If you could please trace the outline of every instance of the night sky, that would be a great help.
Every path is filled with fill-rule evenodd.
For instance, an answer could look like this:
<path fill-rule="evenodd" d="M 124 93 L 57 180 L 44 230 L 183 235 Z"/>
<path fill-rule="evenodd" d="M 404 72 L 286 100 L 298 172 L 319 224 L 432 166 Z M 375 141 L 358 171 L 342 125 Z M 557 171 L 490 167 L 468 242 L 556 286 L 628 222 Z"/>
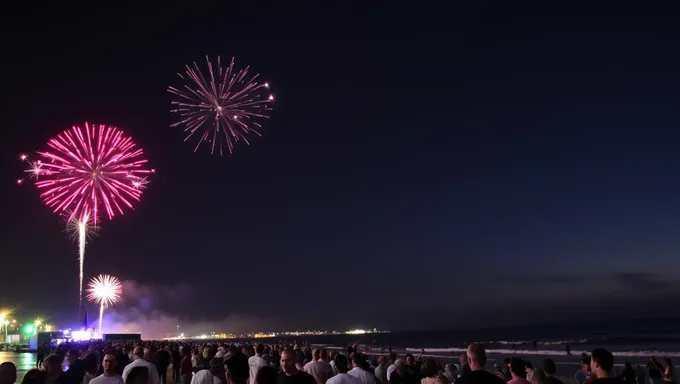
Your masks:
<path fill-rule="evenodd" d="M 680 297 L 680 237 L 679 126 L 680 55 L 677 48 L 680 35 L 674 12 L 661 9 L 587 8 L 518 8 L 492 3 L 486 8 L 418 8 L 416 3 L 325 2 L 277 6 L 251 1 L 221 7 L 191 1 L 179 6 L 95 9 L 54 6 L 28 9 L 6 8 L 3 14 L 1 193 L 5 208 L 0 220 L 0 304 L 27 316 L 42 315 L 58 322 L 77 321 L 77 248 L 63 233 L 64 224 L 40 200 L 32 184 L 15 185 L 23 170 L 17 156 L 44 148 L 49 137 L 84 121 L 114 125 L 132 135 L 157 171 L 136 209 L 102 224 L 102 230 L 87 248 L 86 275 L 110 273 L 126 281 L 126 300 L 114 309 L 114 322 L 147 323 L 173 332 L 175 324 L 209 324 L 233 330 L 278 330 L 364 326 L 398 329 L 426 329 L 515 322 L 549 322 L 673 314 L 659 302 Z M 171 128 L 169 85 L 175 85 L 184 65 L 207 56 L 236 57 L 238 65 L 249 65 L 271 83 L 277 99 L 272 117 L 250 146 L 238 145 L 233 155 L 211 156 L 206 148 L 195 154 L 180 128 Z"/>

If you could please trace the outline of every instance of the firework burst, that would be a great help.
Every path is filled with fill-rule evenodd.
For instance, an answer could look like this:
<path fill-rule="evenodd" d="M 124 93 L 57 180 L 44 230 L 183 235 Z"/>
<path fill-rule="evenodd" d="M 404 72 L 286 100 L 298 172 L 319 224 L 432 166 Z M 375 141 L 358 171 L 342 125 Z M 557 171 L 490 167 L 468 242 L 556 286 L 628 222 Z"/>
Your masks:
<path fill-rule="evenodd" d="M 179 117 L 172 127 L 182 126 L 187 134 L 184 142 L 194 137 L 197 141 L 194 152 L 204 143 L 211 143 L 211 154 L 215 152 L 216 146 L 223 155 L 225 142 L 228 152 L 232 153 L 235 142 L 242 141 L 249 145 L 247 135 L 252 134 L 260 136 L 261 120 L 268 118 L 268 114 L 272 109 L 274 98 L 269 92 L 269 82 L 258 82 L 259 74 L 250 74 L 250 67 L 236 71 L 233 57 L 229 66 L 223 68 L 219 56 L 215 66 L 206 55 L 207 69 L 208 76 L 203 75 L 195 61 L 192 66 L 187 65 L 185 74 L 177 73 L 184 83 L 180 88 L 169 87 L 167 91 L 178 97 L 171 104 L 171 112 Z"/>
<path fill-rule="evenodd" d="M 132 209 L 133 203 L 139 200 L 150 175 L 155 170 L 146 168 L 147 160 L 142 157 L 143 151 L 137 147 L 130 137 L 126 137 L 121 130 L 103 125 L 96 126 L 85 123 L 84 129 L 77 127 L 62 132 L 48 142 L 49 151 L 38 152 L 40 159 L 34 162 L 30 161 L 27 155 L 22 155 L 21 159 L 29 164 L 28 175 L 37 180 L 35 184 L 41 192 L 40 196 L 44 203 L 58 213 L 66 216 L 67 230 L 79 241 L 79 258 L 80 272 L 79 299 L 82 306 L 83 274 L 86 240 L 97 228 L 100 212 L 105 212 L 108 218 L 112 219 L 117 214 L 123 214 L 125 207 Z"/>
<path fill-rule="evenodd" d="M 109 275 L 100 275 L 91 280 L 88 286 L 88 300 L 96 303 L 100 305 L 99 331 L 99 335 L 102 335 L 102 324 L 104 308 L 114 305 L 121 297 L 122 291 L 122 285 L 118 279 Z"/>

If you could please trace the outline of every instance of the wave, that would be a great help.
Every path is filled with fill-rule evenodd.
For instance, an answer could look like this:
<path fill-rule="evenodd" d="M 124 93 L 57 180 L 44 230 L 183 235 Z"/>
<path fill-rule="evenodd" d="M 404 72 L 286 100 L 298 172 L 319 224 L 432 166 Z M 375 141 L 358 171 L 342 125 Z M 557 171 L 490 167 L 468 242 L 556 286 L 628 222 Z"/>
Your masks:
<path fill-rule="evenodd" d="M 556 350 L 524 350 L 520 349 L 516 350 L 510 349 L 495 349 L 486 349 L 486 353 L 510 355 L 533 355 L 556 356 L 567 356 L 566 351 Z M 640 350 L 638 351 L 616 351 L 612 352 L 614 356 L 627 357 L 680 357 L 680 352 L 675 352 L 652 350 Z M 460 353 L 466 352 L 467 348 L 406 348 L 406 352 L 419 353 L 424 350 L 425 354 L 438 354 L 445 353 L 449 354 L 457 352 Z M 571 350 L 572 356 L 578 356 L 583 353 L 589 353 L 589 351 L 581 350 Z"/>

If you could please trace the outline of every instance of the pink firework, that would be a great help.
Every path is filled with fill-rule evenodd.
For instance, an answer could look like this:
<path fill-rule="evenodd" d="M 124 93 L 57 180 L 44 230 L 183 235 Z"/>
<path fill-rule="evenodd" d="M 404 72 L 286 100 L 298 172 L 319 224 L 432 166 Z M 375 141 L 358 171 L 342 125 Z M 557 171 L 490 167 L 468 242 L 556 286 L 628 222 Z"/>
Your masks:
<path fill-rule="evenodd" d="M 208 76 L 204 76 L 195 62 L 192 67 L 186 65 L 186 73 L 177 75 L 184 81 L 184 85 L 178 88 L 170 86 L 167 91 L 177 96 L 177 100 L 172 101 L 172 113 L 179 117 L 172 127 L 183 126 L 186 133 L 185 142 L 194 136 L 197 140 L 194 152 L 204 143 L 211 143 L 211 153 L 215 153 L 215 147 L 219 147 L 220 154 L 223 154 L 223 144 L 226 143 L 227 149 L 231 154 L 235 143 L 241 140 L 249 144 L 247 137 L 251 133 L 260 136 L 261 120 L 268 118 L 274 98 L 269 92 L 269 83 L 258 81 L 259 74 L 250 75 L 249 67 L 236 71 L 233 57 L 229 66 L 223 68 L 219 56 L 215 66 L 206 55 Z"/>
<path fill-rule="evenodd" d="M 155 171 L 145 168 L 147 160 L 142 157 L 143 151 L 137 147 L 130 137 L 126 137 L 121 130 L 103 125 L 96 126 L 85 123 L 85 128 L 74 127 L 59 134 L 48 142 L 49 150 L 44 152 L 38 152 L 42 159 L 32 164 L 31 174 L 38 179 L 36 186 L 42 191 L 40 198 L 57 213 L 70 212 L 67 221 L 74 219 L 85 222 L 91 219 L 95 226 L 102 210 L 111 220 L 117 213 L 123 214 L 123 207 L 133 208 L 133 202 L 139 201 L 148 176 Z"/>

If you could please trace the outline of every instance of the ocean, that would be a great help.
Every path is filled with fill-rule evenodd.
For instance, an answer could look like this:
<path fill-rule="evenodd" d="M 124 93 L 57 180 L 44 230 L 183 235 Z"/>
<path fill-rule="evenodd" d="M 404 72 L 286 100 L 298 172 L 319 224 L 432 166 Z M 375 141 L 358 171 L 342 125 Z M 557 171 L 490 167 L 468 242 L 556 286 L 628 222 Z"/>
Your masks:
<path fill-rule="evenodd" d="M 482 329 L 399 332 L 358 335 L 331 335 L 305 337 L 305 340 L 311 344 L 341 347 L 355 341 L 367 346 L 375 345 L 377 349 L 392 347 L 396 351 L 405 351 L 415 352 L 424 349 L 428 353 L 437 355 L 462 351 L 471 342 L 483 343 L 491 353 L 513 353 L 513 344 L 517 351 L 526 354 L 555 355 L 566 355 L 566 346 L 569 345 L 573 355 L 599 347 L 605 348 L 620 356 L 680 356 L 680 319 L 656 319 L 654 320 L 640 320 L 597 322 L 577 324 L 544 325 L 513 327 L 501 327 Z M 537 342 L 537 351 L 533 351 L 533 341 Z"/>

